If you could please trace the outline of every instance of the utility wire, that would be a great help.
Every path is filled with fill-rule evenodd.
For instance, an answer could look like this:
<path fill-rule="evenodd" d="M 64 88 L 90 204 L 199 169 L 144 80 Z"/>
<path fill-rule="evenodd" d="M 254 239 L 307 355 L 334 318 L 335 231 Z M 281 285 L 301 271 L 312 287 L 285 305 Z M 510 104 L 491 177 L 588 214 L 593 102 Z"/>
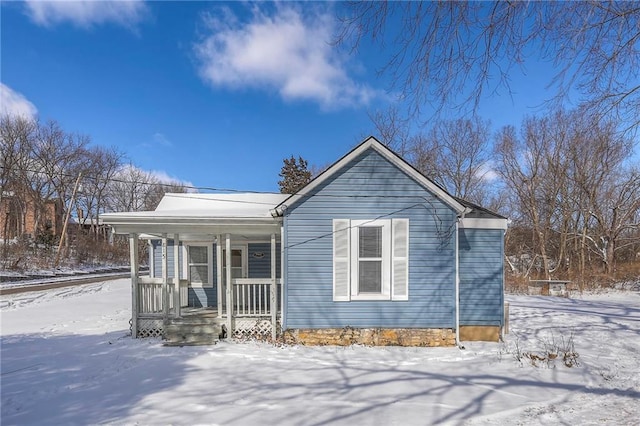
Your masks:
<path fill-rule="evenodd" d="M 115 178 L 104 178 L 86 175 L 82 179 L 102 180 L 108 182 L 145 185 L 163 187 L 176 186 L 187 189 L 217 192 L 218 193 L 241 193 L 254 194 L 277 195 L 284 195 L 279 192 L 266 191 L 244 190 L 228 188 L 221 188 L 201 186 L 195 186 L 185 185 L 179 182 L 168 183 L 139 181 L 131 181 Z M 363 195 L 353 194 L 347 195 L 307 193 L 299 192 L 297 193 L 288 195 L 295 195 L 306 198 L 316 197 L 327 198 L 335 198 L 342 199 L 346 198 L 353 199 L 379 198 L 398 199 L 412 199 L 425 198 L 419 195 L 392 194 L 376 195 Z M 213 201 L 230 201 L 230 200 L 210 198 L 203 198 L 195 196 L 191 197 L 186 194 L 190 193 L 179 193 L 181 197 L 199 199 Z M 242 201 L 232 200 L 235 202 L 242 202 L 248 204 L 255 204 L 272 205 L 272 203 L 268 203 L 252 201 Z M 58 173 L 55 177 L 64 177 L 75 178 L 75 175 L 64 173 Z M 43 171 L 23 169 L 23 171 L 36 174 L 47 174 Z M 5 165 L 0 167 L 6 169 Z"/>

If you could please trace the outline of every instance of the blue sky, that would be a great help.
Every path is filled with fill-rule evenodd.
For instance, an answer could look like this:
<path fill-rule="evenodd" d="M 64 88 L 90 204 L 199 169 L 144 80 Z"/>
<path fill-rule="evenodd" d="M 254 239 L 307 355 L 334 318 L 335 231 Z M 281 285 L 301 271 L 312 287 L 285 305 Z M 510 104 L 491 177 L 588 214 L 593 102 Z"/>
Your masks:
<path fill-rule="evenodd" d="M 312 165 L 323 166 L 336 160 L 374 130 L 366 112 L 387 107 L 394 97 L 387 78 L 376 73 L 387 57 L 384 51 L 364 43 L 357 52 L 330 44 L 336 30 L 336 11 L 343 6 L 339 3 L 141 2 L 1 2 L 1 58 L 2 110 L 57 120 L 65 130 L 89 135 L 93 144 L 118 147 L 133 163 L 146 170 L 198 186 L 275 192 L 283 157 L 302 155 Z M 544 90 L 552 72 L 549 64 L 531 62 L 525 65 L 526 73 L 514 73 L 511 83 L 514 94 L 493 95 L 484 99 L 479 113 L 491 120 L 494 129 L 506 124 L 519 125 L 524 115 L 533 113 L 549 94 Z"/>

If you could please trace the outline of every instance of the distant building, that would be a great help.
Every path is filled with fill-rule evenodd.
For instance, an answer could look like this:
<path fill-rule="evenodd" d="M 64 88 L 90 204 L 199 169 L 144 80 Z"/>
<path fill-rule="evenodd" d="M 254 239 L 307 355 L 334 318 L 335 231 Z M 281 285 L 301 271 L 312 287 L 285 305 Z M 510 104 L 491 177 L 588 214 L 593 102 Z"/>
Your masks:
<path fill-rule="evenodd" d="M 52 199 L 40 202 L 36 202 L 33 198 L 25 194 L 17 194 L 13 192 L 3 194 L 0 204 L 0 238 L 5 239 L 11 239 L 23 236 L 34 238 L 40 234 L 50 234 L 54 236 L 60 236 L 63 226 L 63 206 L 61 200 L 57 199 Z"/>

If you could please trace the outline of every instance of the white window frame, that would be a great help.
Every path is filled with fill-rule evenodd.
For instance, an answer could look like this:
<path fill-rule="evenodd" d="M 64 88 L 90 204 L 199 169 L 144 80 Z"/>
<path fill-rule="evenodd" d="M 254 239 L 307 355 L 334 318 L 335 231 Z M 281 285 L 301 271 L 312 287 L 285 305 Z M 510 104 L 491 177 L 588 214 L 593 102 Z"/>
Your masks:
<path fill-rule="evenodd" d="M 213 272 L 213 242 L 183 242 L 183 273 L 188 281 L 190 286 L 196 288 L 210 288 L 214 287 Z M 200 247 L 207 247 L 207 263 L 208 283 L 192 282 L 190 274 L 189 248 L 193 246 Z M 195 264 L 199 266 L 203 264 Z"/>
<path fill-rule="evenodd" d="M 351 300 L 390 300 L 391 296 L 391 220 L 387 219 L 380 219 L 376 220 L 351 220 L 350 254 L 351 281 Z M 378 227 L 382 229 L 381 278 L 381 293 L 372 293 L 360 292 L 359 273 L 360 260 L 359 251 L 359 230 L 366 227 Z"/>
<path fill-rule="evenodd" d="M 333 219 L 333 302 L 362 301 L 409 301 L 409 239 L 410 227 L 408 218 L 356 220 L 346 219 Z M 382 288 L 380 293 L 359 293 L 359 228 L 368 226 L 382 227 Z"/>
<path fill-rule="evenodd" d="M 248 244 L 244 244 L 242 245 L 231 245 L 231 251 L 237 250 L 241 251 L 242 261 L 242 278 L 248 278 Z M 221 264 L 224 265 L 226 258 L 226 247 L 221 247 L 222 260 Z M 222 266 L 222 275 L 223 283 L 226 278 L 226 271 L 225 273 L 226 266 Z"/>

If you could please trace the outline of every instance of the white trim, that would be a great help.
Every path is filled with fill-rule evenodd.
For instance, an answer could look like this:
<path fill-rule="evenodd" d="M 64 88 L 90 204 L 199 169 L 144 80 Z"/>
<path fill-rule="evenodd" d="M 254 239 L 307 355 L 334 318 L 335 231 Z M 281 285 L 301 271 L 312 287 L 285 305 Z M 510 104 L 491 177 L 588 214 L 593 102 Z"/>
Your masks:
<path fill-rule="evenodd" d="M 231 273 L 231 268 L 227 268 L 225 272 L 225 281 L 226 315 L 227 337 L 233 336 L 233 315 Z M 225 249 L 226 253 L 225 262 L 227 265 L 231 265 L 231 234 L 227 233 L 225 236 Z"/>
<path fill-rule="evenodd" d="M 459 222 L 461 228 L 474 229 L 496 229 L 507 230 L 507 226 L 508 220 L 500 218 L 474 218 L 462 217 Z"/>
<path fill-rule="evenodd" d="M 276 233 L 271 234 L 270 243 L 271 257 L 270 255 L 271 279 L 270 304 L 271 311 L 272 331 L 272 341 L 275 342 L 277 335 L 277 288 L 276 265 L 277 260 L 276 253 Z"/>
<path fill-rule="evenodd" d="M 285 241 L 284 240 L 284 227 L 281 227 L 280 237 L 281 251 L 280 256 L 281 272 L 281 276 L 280 280 L 281 284 L 281 295 L 280 293 L 281 301 L 281 324 L 283 328 L 286 323 L 285 295 L 286 279 L 286 270 L 284 262 Z"/>
<path fill-rule="evenodd" d="M 351 279 L 350 274 L 350 266 L 351 262 L 350 257 L 351 251 L 350 234 L 350 219 L 332 219 L 333 238 L 332 249 L 332 272 L 333 294 L 333 301 L 343 302 L 344 301 L 350 301 L 350 283 Z M 337 248 L 340 243 L 339 250 Z"/>
<path fill-rule="evenodd" d="M 460 345 L 460 287 L 459 264 L 459 225 L 465 218 L 459 218 L 455 224 L 455 333 L 456 345 Z"/>
<path fill-rule="evenodd" d="M 133 338 L 137 338 L 138 310 L 138 290 L 139 292 L 138 283 L 139 279 L 138 256 L 138 244 L 139 242 L 137 233 L 132 233 L 129 235 L 130 255 L 130 262 L 131 294 L 132 312 L 131 329 Z"/>
<path fill-rule="evenodd" d="M 175 316 L 179 318 L 181 314 L 180 283 L 180 263 L 179 259 L 180 247 L 180 239 L 179 234 L 175 233 L 173 236 L 174 268 L 174 276 L 173 280 L 174 288 L 174 302 Z"/>
<path fill-rule="evenodd" d="M 409 248 L 410 224 L 408 218 L 396 218 L 391 220 L 391 240 L 392 244 L 391 251 L 391 298 L 395 301 L 405 301 L 409 300 L 409 265 L 410 253 Z M 402 266 L 404 266 L 404 282 L 406 287 L 403 295 L 397 293 L 398 286 L 396 280 L 396 269 Z M 402 243 L 404 246 L 404 256 L 399 256 L 396 243 L 400 241 L 396 234 L 398 226 L 405 227 L 405 238 Z"/>
<path fill-rule="evenodd" d="M 233 244 L 231 247 L 231 251 L 236 250 L 241 250 L 242 270 L 242 278 L 248 278 L 248 243 L 244 243 L 238 244 Z M 222 249 L 226 251 L 226 247 Z M 223 264 L 227 262 L 225 261 Z M 224 271 L 224 265 L 223 268 Z"/>
<path fill-rule="evenodd" d="M 373 137 L 369 137 L 354 149 L 335 163 L 319 176 L 304 187 L 302 188 L 303 194 L 295 194 L 286 199 L 276 206 L 274 210 L 279 213 L 295 203 L 321 185 L 344 167 L 350 162 L 369 149 L 374 150 L 418 183 L 434 194 L 440 199 L 455 210 L 458 214 L 462 213 L 465 209 L 463 205 L 441 188 L 412 167 L 403 159 L 383 145 Z"/>
<path fill-rule="evenodd" d="M 223 280 L 222 271 L 222 263 L 223 265 L 222 256 L 223 251 L 222 248 L 222 236 L 218 235 L 216 238 L 216 295 L 217 301 L 218 317 L 221 318 L 223 311 L 223 288 L 222 284 Z"/>
<path fill-rule="evenodd" d="M 391 219 L 379 219 L 375 220 L 351 220 L 350 256 L 351 268 L 351 300 L 390 300 L 391 296 L 390 282 L 391 266 Z M 359 264 L 360 260 L 359 253 L 359 230 L 364 227 L 381 227 L 382 231 L 381 240 L 382 244 L 381 259 L 381 293 L 359 293 Z"/>
<path fill-rule="evenodd" d="M 153 243 L 151 239 L 150 239 L 148 240 L 147 240 L 149 248 L 149 277 L 151 278 L 155 278 L 155 256 Z"/>
<path fill-rule="evenodd" d="M 183 242 L 183 272 L 185 275 L 190 287 L 195 288 L 213 288 L 213 251 L 212 249 L 214 241 L 188 242 Z M 208 283 L 195 283 L 191 281 L 189 262 L 189 255 L 188 251 L 190 246 L 207 247 L 207 265 Z"/>

